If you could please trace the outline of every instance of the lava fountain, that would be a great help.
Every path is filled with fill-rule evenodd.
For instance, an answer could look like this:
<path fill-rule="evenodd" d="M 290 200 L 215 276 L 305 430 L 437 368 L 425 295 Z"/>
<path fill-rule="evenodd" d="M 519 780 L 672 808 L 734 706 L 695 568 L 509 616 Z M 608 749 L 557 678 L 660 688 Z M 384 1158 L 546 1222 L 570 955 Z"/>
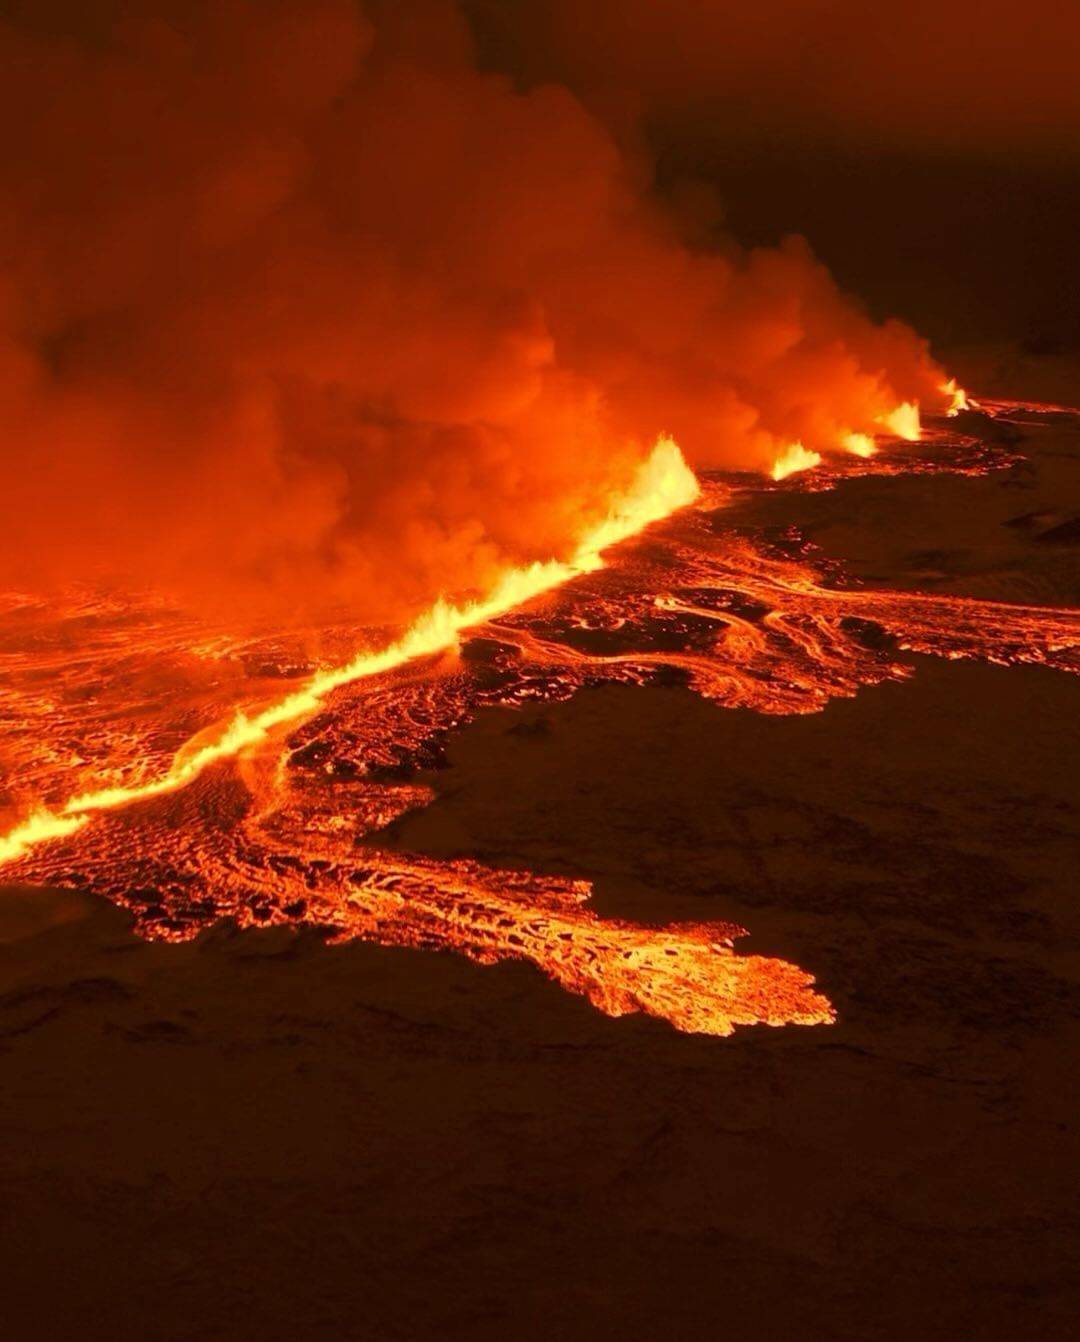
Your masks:
<path fill-rule="evenodd" d="M 279 636 L 239 640 L 178 624 L 175 611 L 85 595 L 65 610 L 11 600 L 3 688 L 5 774 L 27 791 L 15 804 L 23 811 L 1 840 L 7 880 L 90 889 L 131 909 L 144 935 L 183 940 L 223 917 L 245 926 L 313 924 L 337 940 L 359 937 L 391 945 L 452 948 L 481 963 L 522 958 L 612 1016 L 642 1010 L 689 1031 L 723 1035 L 746 1024 L 825 1024 L 834 1013 L 805 970 L 778 959 L 736 953 L 741 927 L 727 923 L 650 926 L 598 918 L 589 908 L 589 882 L 492 869 L 472 861 L 436 861 L 379 847 L 379 830 L 434 796 L 419 775 L 438 760 L 448 736 L 486 707 L 564 700 L 586 686 L 678 681 L 713 703 L 773 714 L 816 712 L 831 699 L 910 672 L 893 649 L 1080 670 L 1080 614 L 1071 611 L 832 585 L 810 555 L 729 530 L 724 517 L 733 492 L 764 487 L 749 477 L 693 477 L 671 439 L 661 439 L 604 521 L 583 538 L 572 558 L 513 571 L 477 601 L 439 604 L 395 640 L 315 669 Z M 826 487 L 846 471 L 985 470 L 996 464 L 991 451 L 959 437 L 919 457 L 882 450 L 817 466 L 815 487 Z M 78 628 L 94 632 L 81 661 L 66 655 Z M 250 706 L 229 712 L 228 693 Z M 891 637 L 866 640 L 869 626 Z"/>

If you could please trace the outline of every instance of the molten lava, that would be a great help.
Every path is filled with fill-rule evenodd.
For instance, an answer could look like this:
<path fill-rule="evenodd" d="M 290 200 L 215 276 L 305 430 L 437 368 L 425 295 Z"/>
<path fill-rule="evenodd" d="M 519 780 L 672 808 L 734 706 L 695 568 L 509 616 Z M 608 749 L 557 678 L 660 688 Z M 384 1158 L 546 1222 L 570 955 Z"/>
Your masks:
<path fill-rule="evenodd" d="M 380 651 L 359 653 L 343 665 L 318 672 L 296 691 L 250 715 L 240 710 L 224 728 L 191 739 L 175 756 L 168 770 L 156 779 L 135 785 L 104 787 L 78 794 L 66 801 L 58 814 L 39 809 L 0 839 L 0 862 L 11 860 L 36 843 L 68 835 L 81 827 L 92 813 L 117 808 L 174 790 L 194 780 L 209 766 L 263 742 L 274 729 L 316 712 L 328 692 L 357 680 L 373 676 L 449 646 L 462 630 L 485 622 L 578 575 L 602 566 L 601 552 L 698 497 L 699 487 L 675 443 L 667 437 L 660 439 L 626 495 L 614 501 L 606 519 L 583 537 L 570 561 L 554 560 L 508 571 L 486 597 L 455 606 L 442 600 L 421 616 L 399 639 Z"/>
<path fill-rule="evenodd" d="M 955 378 L 949 378 L 940 388 L 941 393 L 950 399 L 946 412 L 947 417 L 954 417 L 963 411 L 978 408 L 978 403 L 970 399 L 964 389 L 959 386 Z"/>
<path fill-rule="evenodd" d="M 890 433 L 908 442 L 919 442 L 922 435 L 920 409 L 916 402 L 905 402 L 880 418 L 880 424 Z M 953 396 L 952 388 L 948 386 L 943 391 Z M 951 403 L 955 407 L 955 397 Z"/>
<path fill-rule="evenodd" d="M 93 890 L 130 909 L 144 934 L 180 940 L 225 917 L 248 926 L 314 924 L 338 938 L 362 937 L 385 944 L 452 948 L 480 962 L 523 958 L 609 1014 L 645 1011 L 685 1030 L 724 1035 L 741 1024 L 827 1023 L 834 1013 L 805 970 L 775 958 L 739 955 L 732 945 L 743 929 L 727 923 L 650 926 L 600 918 L 588 909 L 589 883 L 390 851 L 377 837 L 394 819 L 433 800 L 422 772 L 439 761 L 446 739 L 485 707 L 561 701 L 587 686 L 678 681 L 715 704 L 773 714 L 810 713 L 865 686 L 911 674 L 900 650 L 1080 670 L 1080 612 L 831 585 L 807 549 L 733 531 L 724 521 L 733 491 L 773 488 L 758 476 L 693 478 L 671 440 L 661 440 L 633 483 L 570 559 L 515 571 L 475 603 L 441 604 L 380 650 L 350 653 L 351 626 L 319 629 L 319 644 L 341 655 L 312 665 L 302 637 L 272 631 L 243 638 L 195 623 L 160 601 L 75 593 L 64 608 L 20 595 L 7 598 L 0 649 L 0 748 L 13 824 L 0 842 L 6 880 Z M 844 455 L 814 473 L 815 488 L 852 472 L 912 470 L 984 470 L 1005 459 L 971 439 L 935 439 L 931 452 L 883 448 L 873 459 Z"/>
<path fill-rule="evenodd" d="M 844 450 L 858 457 L 869 458 L 875 454 L 876 448 L 874 441 L 869 435 L 861 433 L 848 433 L 842 436 L 841 442 Z"/>
<path fill-rule="evenodd" d="M 808 450 L 798 441 L 787 447 L 777 458 L 771 470 L 771 476 L 774 481 L 780 481 L 793 474 L 813 468 L 821 464 L 822 458 L 818 453 Z"/>

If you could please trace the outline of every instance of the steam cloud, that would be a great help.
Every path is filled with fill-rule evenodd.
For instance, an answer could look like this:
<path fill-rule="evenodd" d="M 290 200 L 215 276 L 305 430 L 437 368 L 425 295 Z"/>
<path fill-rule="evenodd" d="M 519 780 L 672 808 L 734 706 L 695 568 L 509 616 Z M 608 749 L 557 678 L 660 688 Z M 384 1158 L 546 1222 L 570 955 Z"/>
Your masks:
<path fill-rule="evenodd" d="M 940 407 L 943 375 L 910 329 L 870 323 L 796 239 L 776 250 L 700 249 L 702 206 L 665 213 L 649 198 L 639 162 L 624 155 L 607 125 L 559 83 L 522 88 L 477 66 L 466 18 L 449 2 L 360 5 L 341 0 L 169 4 L 97 4 L 79 26 L 30 20 L 0 26 L 0 394 L 4 487 L 0 499 L 0 578 L 12 585 L 102 576 L 157 584 L 198 602 L 306 613 L 341 602 L 362 618 L 399 619 L 437 595 L 488 585 L 506 564 L 567 554 L 663 431 L 675 435 L 692 464 L 766 470 L 791 442 L 825 453 L 907 400 Z"/>

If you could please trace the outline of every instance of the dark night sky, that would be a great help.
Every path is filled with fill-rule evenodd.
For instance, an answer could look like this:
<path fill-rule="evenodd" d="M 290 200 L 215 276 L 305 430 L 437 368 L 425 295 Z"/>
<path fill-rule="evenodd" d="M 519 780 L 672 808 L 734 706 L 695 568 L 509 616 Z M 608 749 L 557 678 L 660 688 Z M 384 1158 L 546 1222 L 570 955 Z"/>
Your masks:
<path fill-rule="evenodd" d="M 1046 0 L 1020 6 L 1000 0 L 890 0 L 870 6 L 854 0 L 769 0 L 755 5 L 549 0 L 471 0 L 469 7 L 489 62 L 525 79 L 564 78 L 613 124 L 643 129 L 663 186 L 697 178 L 719 191 L 727 225 L 744 243 L 774 243 L 787 232 L 803 232 L 843 285 L 861 296 L 876 316 L 898 315 L 913 323 L 939 346 L 1016 340 L 1042 353 L 1080 346 L 1080 152 L 1080 94 L 1074 72 L 1080 55 L 1080 6 Z"/>
<path fill-rule="evenodd" d="M 1080 347 L 1080 248 L 1075 237 L 1080 210 L 1080 142 L 1080 7 L 1068 0 L 1037 0 L 1019 7 L 1010 0 L 766 0 L 753 6 L 674 0 L 464 0 L 485 64 L 526 85 L 551 78 L 570 85 L 623 132 L 644 136 L 662 184 L 700 178 L 719 191 L 728 227 L 745 243 L 773 243 L 789 231 L 804 233 L 844 286 L 859 294 L 876 316 L 900 315 L 942 345 L 1013 340 L 1042 351 Z M 55 34 L 92 35 L 141 5 L 110 0 L 2 0 L 0 16 Z M 369 7 L 420 12 L 429 6 L 413 2 Z"/>
<path fill-rule="evenodd" d="M 843 285 L 862 297 L 878 318 L 894 314 L 909 321 L 940 346 L 1011 340 L 1043 353 L 1080 346 L 1080 262 L 1075 224 L 1080 215 L 1080 175 L 1071 166 L 1000 162 L 972 156 L 935 156 L 821 145 L 808 150 L 780 139 L 763 146 L 727 146 L 703 136 L 699 143 L 670 143 L 661 160 L 661 170 L 674 176 L 698 171 L 721 186 L 729 227 L 746 242 L 773 243 L 788 230 L 804 233 Z"/>

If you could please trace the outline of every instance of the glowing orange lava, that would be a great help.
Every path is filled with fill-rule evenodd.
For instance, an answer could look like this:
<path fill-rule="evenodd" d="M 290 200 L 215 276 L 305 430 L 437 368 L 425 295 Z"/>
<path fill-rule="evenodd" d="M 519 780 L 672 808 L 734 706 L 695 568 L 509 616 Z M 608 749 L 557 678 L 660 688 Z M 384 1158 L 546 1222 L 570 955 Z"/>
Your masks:
<path fill-rule="evenodd" d="M 225 917 L 243 926 L 312 924 L 336 938 L 360 937 L 385 944 L 451 948 L 480 962 L 522 958 L 612 1016 L 642 1010 L 689 1031 L 722 1035 L 743 1024 L 826 1024 L 834 1011 L 806 971 L 779 959 L 737 954 L 735 924 L 651 926 L 600 918 L 588 908 L 588 882 L 488 868 L 471 860 L 440 861 L 380 847 L 379 835 L 396 817 L 433 799 L 422 772 L 439 760 L 446 739 L 483 708 L 564 700 L 586 686 L 678 681 L 713 703 L 775 714 L 814 712 L 836 697 L 912 673 L 903 650 L 1080 672 L 1080 612 L 962 598 L 831 586 L 808 550 L 733 531 L 724 521 L 732 490 L 770 487 L 749 477 L 695 481 L 672 443 L 664 439 L 604 524 L 591 532 L 572 561 L 522 570 L 477 604 L 439 607 L 380 652 L 348 656 L 351 627 L 319 631 L 343 655 L 325 668 L 309 664 L 300 644 L 274 633 L 243 639 L 195 625 L 162 604 L 83 594 L 62 609 L 19 597 L 6 602 L 0 682 L 0 757 L 16 821 L 5 837 L 7 880 L 90 889 L 130 909 L 144 934 L 180 940 Z M 949 450 L 936 439 L 923 456 L 883 449 L 873 459 L 846 456 L 814 473 L 825 485 L 845 472 L 990 468 L 974 440 L 958 438 Z"/>
<path fill-rule="evenodd" d="M 818 453 L 806 449 L 802 443 L 796 442 L 789 445 L 777 458 L 771 470 L 771 476 L 774 481 L 780 481 L 793 474 L 813 468 L 821 464 L 822 458 Z"/>
<path fill-rule="evenodd" d="M 943 395 L 950 399 L 946 412 L 947 416 L 954 417 L 963 411 L 979 408 L 979 403 L 970 399 L 964 389 L 959 386 L 955 378 L 949 378 L 940 388 Z"/>
<path fill-rule="evenodd" d="M 579 575 L 602 567 L 601 552 L 697 498 L 700 489 L 674 441 L 664 436 L 657 443 L 626 494 L 614 501 L 607 517 L 584 536 L 569 561 L 554 560 L 508 571 L 485 598 L 456 605 L 441 601 L 422 615 L 400 638 L 378 652 L 360 652 L 343 665 L 315 673 L 298 689 L 252 715 L 240 711 L 224 726 L 191 738 L 176 754 L 168 770 L 158 777 L 138 784 L 96 788 L 70 797 L 56 813 L 40 808 L 0 838 L 0 862 L 12 861 L 34 844 L 69 835 L 82 826 L 92 813 L 118 808 L 175 790 L 195 780 L 207 767 L 264 741 L 272 731 L 316 712 L 329 692 L 354 681 L 381 674 L 416 658 L 435 653 L 450 645 L 461 631 L 511 609 Z"/>
<path fill-rule="evenodd" d="M 905 441 L 914 442 L 920 441 L 922 435 L 920 409 L 916 402 L 905 402 L 881 417 L 879 422 L 888 432 Z"/>
<path fill-rule="evenodd" d="M 861 458 L 868 458 L 875 455 L 877 449 L 873 439 L 870 435 L 862 433 L 848 433 L 842 436 L 841 445 L 845 451 Z"/>

